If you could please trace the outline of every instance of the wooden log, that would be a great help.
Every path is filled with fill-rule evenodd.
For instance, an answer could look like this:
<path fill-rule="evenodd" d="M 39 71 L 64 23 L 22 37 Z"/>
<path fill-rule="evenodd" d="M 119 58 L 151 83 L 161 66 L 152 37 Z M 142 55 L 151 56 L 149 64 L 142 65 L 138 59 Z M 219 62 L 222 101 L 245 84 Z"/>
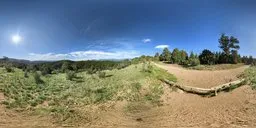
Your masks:
<path fill-rule="evenodd" d="M 216 96 L 218 92 L 223 91 L 230 88 L 234 87 L 234 88 L 242 85 L 245 81 L 244 79 L 238 80 L 224 84 L 220 85 L 210 88 L 201 88 L 189 86 L 184 85 L 180 85 L 168 80 L 165 79 L 163 80 L 162 81 L 170 85 L 178 88 L 186 92 L 191 93 L 202 95 L 210 95 L 215 94 Z"/>

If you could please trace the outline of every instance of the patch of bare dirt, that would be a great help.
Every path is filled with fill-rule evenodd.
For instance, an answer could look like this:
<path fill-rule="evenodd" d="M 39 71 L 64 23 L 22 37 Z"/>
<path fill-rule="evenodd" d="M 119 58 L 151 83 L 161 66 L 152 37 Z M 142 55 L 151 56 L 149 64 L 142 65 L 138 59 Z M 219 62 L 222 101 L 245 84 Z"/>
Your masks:
<path fill-rule="evenodd" d="M 238 80 L 238 76 L 249 66 L 242 66 L 238 68 L 225 70 L 218 70 L 214 71 L 204 70 L 189 70 L 176 65 L 170 64 L 155 64 L 159 67 L 165 69 L 169 72 L 173 74 L 178 78 L 178 82 L 176 83 L 183 85 L 198 87 L 204 88 L 208 88 L 212 87 L 226 83 L 233 81 Z"/>
<path fill-rule="evenodd" d="M 37 116 L 30 116 L 27 114 L 22 113 L 18 112 L 16 112 L 13 110 L 7 109 L 4 105 L 0 104 L 0 128 L 27 128 L 44 127 L 56 127 L 58 126 L 54 125 L 50 118 Z M 0 102 L 4 101 L 4 97 L 3 93 L 0 93 Z"/>
<path fill-rule="evenodd" d="M 196 95 L 192 94 L 175 92 L 169 93 L 164 105 L 141 111 L 137 113 L 131 114 L 125 114 L 121 107 L 115 107 L 111 110 L 105 113 L 102 113 L 102 117 L 101 120 L 96 121 L 87 127 L 98 128 L 157 128 L 155 127 L 162 128 L 223 128 L 252 128 L 256 127 L 256 93 L 248 86 L 243 86 L 231 92 L 227 93 L 220 93 L 218 96 L 209 98 Z M 125 104 L 121 105 L 124 106 Z"/>

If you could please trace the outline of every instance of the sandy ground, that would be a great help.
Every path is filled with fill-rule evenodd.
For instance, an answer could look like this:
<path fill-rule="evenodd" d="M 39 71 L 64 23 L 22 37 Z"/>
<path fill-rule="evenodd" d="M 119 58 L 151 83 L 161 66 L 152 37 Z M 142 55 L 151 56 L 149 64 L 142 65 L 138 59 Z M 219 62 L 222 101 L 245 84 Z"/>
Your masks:
<path fill-rule="evenodd" d="M 90 124 L 86 124 L 79 126 L 86 128 L 160 128 L 245 128 L 256 128 L 256 91 L 251 89 L 249 86 L 245 85 L 238 88 L 230 92 L 222 92 L 217 95 L 219 96 L 211 97 L 203 97 L 193 94 L 184 93 L 180 90 L 173 91 L 168 85 L 164 84 L 164 94 L 161 99 L 162 101 L 162 105 L 155 107 L 148 106 L 144 104 L 138 107 L 140 111 L 133 113 L 128 113 L 124 111 L 124 108 L 127 104 L 127 102 L 116 102 L 114 106 L 102 112 L 99 112 L 99 117 L 94 119 Z M 210 87 L 230 81 L 223 78 L 224 76 L 228 79 L 238 79 L 235 77 L 247 67 L 243 67 L 235 69 L 218 71 L 200 71 L 186 70 L 178 67 L 166 65 L 158 65 L 161 67 L 166 69 L 171 73 L 175 74 L 178 78 L 180 83 L 185 83 L 191 86 L 204 87 Z M 44 118 L 24 117 L 22 115 L 6 109 L 0 105 L 0 128 L 11 127 L 56 127 L 49 120 Z M 0 94 L 0 99 L 3 98 Z"/>
<path fill-rule="evenodd" d="M 213 87 L 222 84 L 230 82 L 238 79 L 237 77 L 247 68 L 250 66 L 243 66 L 238 68 L 226 70 L 218 70 L 214 71 L 202 70 L 189 70 L 181 67 L 177 65 L 169 64 L 155 64 L 158 66 L 164 69 L 173 74 L 178 78 L 178 82 L 176 83 L 183 85 L 199 87 L 206 88 Z"/>

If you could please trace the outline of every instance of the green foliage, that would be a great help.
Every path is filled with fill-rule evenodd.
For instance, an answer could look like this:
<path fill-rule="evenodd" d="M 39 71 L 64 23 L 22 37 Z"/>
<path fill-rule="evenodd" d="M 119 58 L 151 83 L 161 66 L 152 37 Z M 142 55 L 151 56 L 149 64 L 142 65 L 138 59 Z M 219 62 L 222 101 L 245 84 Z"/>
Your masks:
<path fill-rule="evenodd" d="M 66 72 L 66 79 L 69 80 L 74 80 L 72 79 L 76 77 L 76 75 L 75 71 L 71 71 L 69 70 L 67 71 Z"/>
<path fill-rule="evenodd" d="M 251 66 L 251 67 L 245 70 L 244 75 L 245 78 L 249 84 L 249 86 L 250 84 L 253 89 L 256 89 L 256 66 Z"/>
<path fill-rule="evenodd" d="M 188 62 L 188 66 L 196 66 L 200 65 L 200 60 L 197 58 L 189 58 Z"/>
<path fill-rule="evenodd" d="M 24 77 L 26 78 L 30 77 L 28 75 L 28 72 L 26 70 L 24 73 Z"/>
<path fill-rule="evenodd" d="M 206 64 L 211 65 L 215 63 L 215 57 L 214 53 L 213 53 L 209 50 L 205 49 L 205 51 L 204 49 L 200 55 L 199 54 L 199 59 L 201 64 Z"/>
<path fill-rule="evenodd" d="M 14 72 L 9 73 L 5 76 L 4 68 L 0 68 L 0 91 L 4 93 L 6 99 L 4 102 L 8 108 L 18 108 L 22 110 L 30 110 L 41 111 L 42 108 L 48 113 L 61 120 L 61 121 L 66 120 L 80 118 L 80 114 L 82 111 L 76 109 L 78 105 L 79 107 L 83 106 L 103 103 L 110 100 L 114 101 L 117 100 L 125 100 L 133 102 L 140 102 L 159 103 L 163 90 L 161 84 L 163 83 L 157 79 L 163 78 L 175 81 L 175 77 L 165 71 L 154 66 L 147 66 L 151 72 L 141 72 L 143 64 L 129 66 L 121 70 L 113 70 L 103 71 L 111 74 L 115 74 L 111 77 L 106 77 L 103 79 L 95 79 L 95 75 L 89 75 L 85 72 L 79 72 L 75 75 L 81 79 L 81 82 L 66 80 L 66 74 L 61 73 L 42 76 L 37 72 L 33 73 L 27 72 L 28 76 L 32 75 L 33 77 L 24 78 L 25 72 L 16 68 Z M 141 93 L 141 88 L 146 89 L 148 93 Z M 44 80 L 43 84 L 39 84 L 41 80 Z M 48 104 L 45 107 L 44 104 Z"/>
<path fill-rule="evenodd" d="M 160 60 L 160 56 L 158 52 L 157 52 L 154 57 L 155 62 L 156 61 L 159 61 Z"/>
<path fill-rule="evenodd" d="M 164 48 L 162 54 L 160 56 L 160 60 L 163 61 L 170 61 L 171 59 L 171 53 L 168 48 Z"/>
<path fill-rule="evenodd" d="M 62 65 L 61 70 L 63 73 L 69 70 L 71 70 L 71 66 L 70 63 L 65 61 Z"/>
<path fill-rule="evenodd" d="M 222 34 L 219 40 L 219 46 L 223 51 L 223 53 L 220 60 L 219 59 L 219 63 L 238 63 L 239 61 L 238 57 L 239 58 L 237 50 L 241 49 L 240 48 L 239 44 L 239 40 L 236 38 L 232 36 L 229 36 L 231 37 L 224 35 L 226 34 Z"/>
<path fill-rule="evenodd" d="M 102 71 L 99 71 L 98 73 L 98 77 L 101 78 L 105 78 L 106 76 L 106 72 Z"/>
<path fill-rule="evenodd" d="M 41 76 L 39 72 L 35 72 L 33 73 L 33 77 L 34 79 L 36 84 L 43 84 L 44 82 L 41 78 Z"/>
<path fill-rule="evenodd" d="M 14 71 L 11 65 L 7 64 L 4 66 L 6 71 L 9 72 L 13 72 Z"/>
<path fill-rule="evenodd" d="M 172 57 L 171 58 L 173 63 L 179 63 L 181 59 L 180 52 L 178 48 L 175 48 L 172 53 Z"/>

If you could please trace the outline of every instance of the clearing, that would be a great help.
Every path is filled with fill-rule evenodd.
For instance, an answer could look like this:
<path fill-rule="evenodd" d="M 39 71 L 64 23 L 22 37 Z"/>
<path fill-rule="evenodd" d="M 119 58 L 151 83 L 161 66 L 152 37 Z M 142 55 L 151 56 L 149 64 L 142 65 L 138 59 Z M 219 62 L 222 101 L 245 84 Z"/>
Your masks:
<path fill-rule="evenodd" d="M 111 128 L 153 128 L 158 127 L 165 128 L 169 127 L 190 128 L 242 128 L 240 127 L 252 128 L 256 126 L 256 91 L 252 90 L 250 86 L 242 86 L 230 92 L 222 92 L 214 97 L 204 97 L 197 95 L 185 93 L 177 89 L 171 88 L 167 85 L 162 83 L 162 87 L 159 87 L 156 80 L 153 85 L 149 80 L 153 78 L 153 76 L 138 82 L 141 74 L 137 67 L 131 66 L 120 71 L 114 71 L 114 74 L 121 73 L 100 81 L 113 80 L 119 83 L 120 78 L 119 77 L 115 79 L 115 76 L 122 76 L 124 73 L 123 79 L 126 79 L 130 81 L 123 80 L 121 85 L 125 84 L 125 82 L 134 81 L 141 83 L 141 89 L 136 93 L 131 93 L 126 96 L 133 96 L 130 94 L 138 94 L 138 98 L 147 99 L 146 102 L 143 100 L 128 100 L 124 97 L 127 100 L 111 100 L 107 102 L 92 105 L 90 111 L 95 112 L 89 123 L 82 123 L 77 126 L 68 124 L 64 126 L 74 127 Z M 155 64 L 158 66 L 167 70 L 178 78 L 178 83 L 183 83 L 187 85 L 199 87 L 210 87 L 214 86 L 238 79 L 237 76 L 241 74 L 248 66 L 245 66 L 233 69 L 214 71 L 208 71 L 188 70 L 174 65 L 160 64 Z M 48 116 L 43 117 L 37 116 L 30 116 L 7 109 L 2 105 L 0 105 L 0 127 L 51 127 L 65 127 L 62 125 L 57 124 Z M 154 101 L 154 96 L 147 94 L 154 94 L 158 91 L 161 96 L 159 103 L 158 100 Z M 145 93 L 149 86 L 152 89 L 153 93 Z M 122 88 L 132 86 L 127 83 L 127 85 L 121 88 L 122 92 L 128 88 Z M 0 98 L 5 99 L 1 93 Z M 163 90 L 163 94 L 158 90 Z M 78 90 L 77 94 L 82 94 Z M 151 104 L 152 100 L 156 104 Z M 133 76 L 137 73 L 136 77 Z M 85 74 L 80 74 L 81 76 Z"/>
<path fill-rule="evenodd" d="M 223 84 L 236 80 L 238 80 L 238 77 L 243 73 L 245 69 L 249 67 L 248 65 L 241 66 L 237 68 L 224 70 L 216 70 L 212 71 L 206 70 L 190 70 L 174 64 L 161 64 L 163 63 L 157 64 L 155 63 L 157 66 L 167 70 L 169 72 L 173 74 L 178 78 L 178 82 L 176 83 L 183 85 L 198 87 L 204 88 L 208 88 Z"/>

